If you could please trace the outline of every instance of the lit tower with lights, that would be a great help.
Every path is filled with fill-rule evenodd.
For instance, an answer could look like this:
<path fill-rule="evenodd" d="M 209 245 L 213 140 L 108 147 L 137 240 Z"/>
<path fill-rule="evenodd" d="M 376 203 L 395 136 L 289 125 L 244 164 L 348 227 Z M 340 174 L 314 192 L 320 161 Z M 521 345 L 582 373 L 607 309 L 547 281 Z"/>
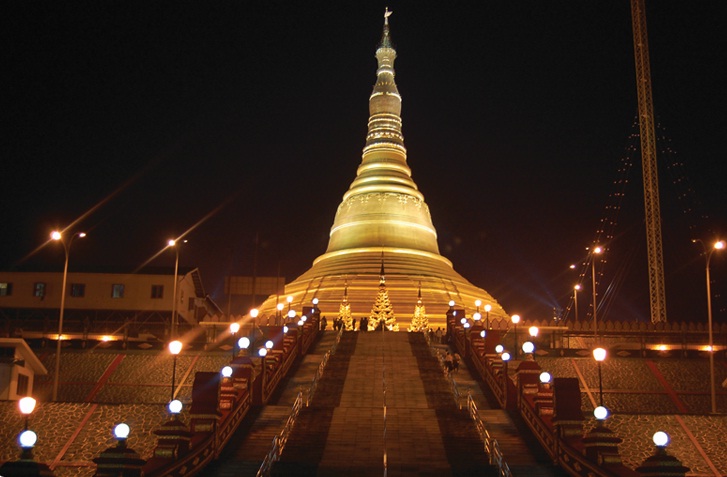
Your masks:
<path fill-rule="evenodd" d="M 402 102 L 395 80 L 394 62 L 397 55 L 391 39 L 389 20 L 391 13 L 387 8 L 384 18 L 383 33 L 376 52 L 377 63 L 376 81 L 369 99 L 368 132 L 356 176 L 338 207 L 325 253 L 315 259 L 310 269 L 285 287 L 285 294 L 294 297 L 294 302 L 306 305 L 315 295 L 322 313 L 337 314 L 342 293 L 348 282 L 348 302 L 355 317 L 368 316 L 379 289 L 379 271 L 383 254 L 386 266 L 386 287 L 393 306 L 400 310 L 413 310 L 419 298 L 419 282 L 422 297 L 428 304 L 430 325 L 443 326 L 449 301 L 464 305 L 480 300 L 491 305 L 493 318 L 507 319 L 507 314 L 489 293 L 473 285 L 454 270 L 451 262 L 439 253 L 437 235 L 424 197 L 413 180 L 404 143 L 401 114 Z M 274 314 L 275 296 L 266 299 L 260 312 Z M 441 186 L 445 189 L 448 185 L 445 180 Z"/>

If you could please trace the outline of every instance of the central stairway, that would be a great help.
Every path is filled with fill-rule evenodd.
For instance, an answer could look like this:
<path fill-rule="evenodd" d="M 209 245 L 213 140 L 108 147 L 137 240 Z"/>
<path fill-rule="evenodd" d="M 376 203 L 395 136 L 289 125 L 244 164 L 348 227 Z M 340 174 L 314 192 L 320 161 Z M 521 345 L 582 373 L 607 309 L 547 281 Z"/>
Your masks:
<path fill-rule="evenodd" d="M 344 333 L 335 354 L 329 362 L 310 406 L 302 410 L 280 460 L 273 468 L 273 476 L 398 476 L 409 475 L 432 476 L 497 475 L 496 470 L 489 465 L 476 429 L 466 413 L 458 408 L 437 361 L 420 333 L 373 332 L 369 333 Z"/>

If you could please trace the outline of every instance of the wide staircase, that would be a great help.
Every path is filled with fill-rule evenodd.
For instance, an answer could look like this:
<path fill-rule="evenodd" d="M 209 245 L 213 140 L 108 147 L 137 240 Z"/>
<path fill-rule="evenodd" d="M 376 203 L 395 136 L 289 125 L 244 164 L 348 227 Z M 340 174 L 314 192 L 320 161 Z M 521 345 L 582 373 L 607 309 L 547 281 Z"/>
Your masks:
<path fill-rule="evenodd" d="M 302 408 L 280 458 L 271 471 L 273 476 L 497 476 L 499 470 L 490 464 L 480 437 L 466 410 L 460 408 L 453 395 L 451 383 L 444 375 L 437 359 L 421 333 L 391 332 L 344 332 L 335 354 L 331 356 L 309 406 Z M 297 368 L 272 404 L 254 410 L 215 464 L 204 473 L 210 476 L 253 476 L 270 447 L 274 435 L 282 429 L 298 390 L 310 383 L 322 356 L 332 343 L 333 332 L 326 332 L 321 341 Z M 465 366 L 453 376 L 460 394 L 471 394 L 494 439 L 501 439 L 501 450 L 514 476 L 562 476 L 532 442 L 521 437 L 521 431 L 506 412 L 490 408 L 488 400 Z"/>

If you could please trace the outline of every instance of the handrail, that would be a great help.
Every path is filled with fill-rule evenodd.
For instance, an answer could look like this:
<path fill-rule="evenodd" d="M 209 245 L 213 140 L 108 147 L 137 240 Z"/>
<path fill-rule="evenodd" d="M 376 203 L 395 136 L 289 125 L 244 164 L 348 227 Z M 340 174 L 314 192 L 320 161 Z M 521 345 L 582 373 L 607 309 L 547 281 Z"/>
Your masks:
<path fill-rule="evenodd" d="M 496 439 L 492 438 L 483 420 L 480 418 L 476 404 L 470 393 L 467 394 L 467 407 L 469 415 L 473 419 L 476 428 L 483 442 L 485 451 L 488 455 L 490 464 L 496 464 L 500 477 L 512 477 L 512 474 L 506 462 Z"/>
<path fill-rule="evenodd" d="M 297 395 L 290 414 L 283 428 L 279 434 L 273 437 L 272 445 L 270 450 L 266 455 L 255 477 L 265 477 L 269 476 L 274 462 L 278 461 L 280 457 L 294 426 L 300 411 L 303 406 L 303 391 L 299 391 Z M 315 375 L 306 393 L 305 406 L 308 406 L 317 387 L 318 382 L 322 376 L 325 367 L 331 355 L 335 354 L 335 352 L 340 341 L 343 330 L 341 329 L 337 335 L 333 345 L 327 352 L 318 367 Z"/>

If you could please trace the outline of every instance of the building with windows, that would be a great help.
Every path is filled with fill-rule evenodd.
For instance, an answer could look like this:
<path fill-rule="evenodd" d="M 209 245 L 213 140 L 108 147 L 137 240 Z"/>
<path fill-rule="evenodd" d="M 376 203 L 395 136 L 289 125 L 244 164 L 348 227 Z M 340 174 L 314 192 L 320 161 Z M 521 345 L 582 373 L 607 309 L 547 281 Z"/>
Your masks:
<path fill-rule="evenodd" d="M 212 317 L 222 315 L 221 309 L 206 295 L 198 268 L 182 269 L 178 270 L 176 291 L 174 284 L 174 269 L 149 268 L 129 273 L 115 271 L 69 272 L 67 277 L 63 334 L 65 339 L 164 339 L 169 333 L 174 311 L 179 330 L 192 328 L 202 321 L 215 321 Z M 0 272 L 0 336 L 55 339 L 58 332 L 57 324 L 60 310 L 63 273 L 57 272 L 14 272 Z"/>

